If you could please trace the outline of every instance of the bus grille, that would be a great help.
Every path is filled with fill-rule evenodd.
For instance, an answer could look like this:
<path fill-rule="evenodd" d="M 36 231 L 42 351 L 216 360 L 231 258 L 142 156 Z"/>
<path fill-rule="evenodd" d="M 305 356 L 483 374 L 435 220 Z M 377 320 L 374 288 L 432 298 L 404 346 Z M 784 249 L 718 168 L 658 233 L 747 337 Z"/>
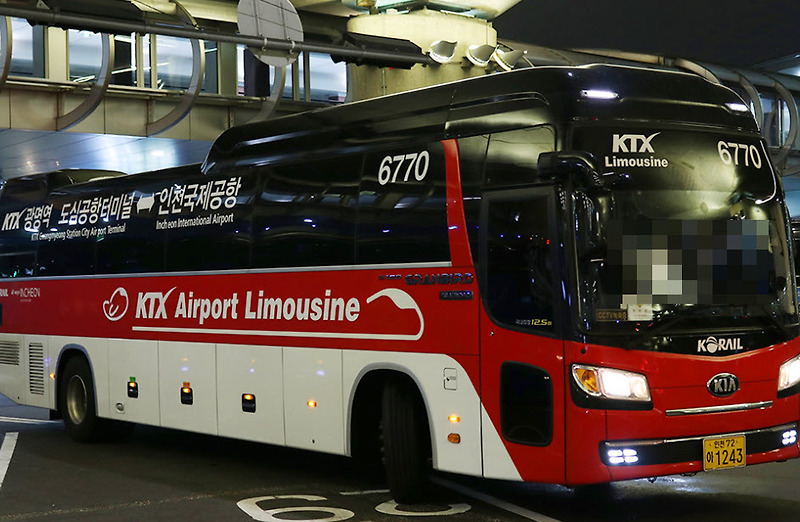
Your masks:
<path fill-rule="evenodd" d="M 32 395 L 44 395 L 45 386 L 44 371 L 44 346 L 40 343 L 29 343 L 29 390 Z"/>
<path fill-rule="evenodd" d="M 20 351 L 20 343 L 17 341 L 0 341 L 0 364 L 17 366 L 19 365 Z"/>

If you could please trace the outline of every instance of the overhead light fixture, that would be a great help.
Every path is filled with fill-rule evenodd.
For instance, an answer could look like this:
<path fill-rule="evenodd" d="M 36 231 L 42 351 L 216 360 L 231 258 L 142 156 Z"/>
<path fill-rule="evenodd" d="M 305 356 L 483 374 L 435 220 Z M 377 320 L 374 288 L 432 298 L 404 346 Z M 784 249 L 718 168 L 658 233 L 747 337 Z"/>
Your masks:
<path fill-rule="evenodd" d="M 457 42 L 451 42 L 443 40 L 439 40 L 434 42 L 431 46 L 428 53 L 431 58 L 438 63 L 445 64 L 451 61 L 454 56 Z"/>
<path fill-rule="evenodd" d="M 511 71 L 520 59 L 524 56 L 525 52 L 521 50 L 502 51 L 498 49 L 494 53 L 492 57 L 501 68 L 507 71 Z"/>
<path fill-rule="evenodd" d="M 466 58 L 473 64 L 480 67 L 484 67 L 487 66 L 492 56 L 496 52 L 496 47 L 488 44 L 482 45 L 470 45 L 466 53 Z"/>

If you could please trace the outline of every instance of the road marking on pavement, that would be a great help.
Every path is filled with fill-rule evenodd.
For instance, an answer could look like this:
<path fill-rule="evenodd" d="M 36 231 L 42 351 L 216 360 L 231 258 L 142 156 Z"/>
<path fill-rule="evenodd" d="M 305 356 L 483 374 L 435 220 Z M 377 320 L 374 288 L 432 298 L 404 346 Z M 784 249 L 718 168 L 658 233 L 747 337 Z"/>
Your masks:
<path fill-rule="evenodd" d="M 536 522 L 561 522 L 558 520 L 547 516 L 477 491 L 471 489 L 460 484 L 438 477 L 432 477 L 431 480 L 441 486 L 470 497 L 492 505 L 499 508 Z"/>
<path fill-rule="evenodd" d="M 388 494 L 390 490 L 386 489 L 375 489 L 377 490 L 354 491 L 341 492 L 338 494 L 345 496 L 371 495 L 372 494 Z"/>
<path fill-rule="evenodd" d="M 32 424 L 36 425 L 53 424 L 61 422 L 62 421 L 54 420 L 34 419 L 24 418 L 10 417 L 0 416 L 0 422 L 14 423 L 21 424 Z"/>
<path fill-rule="evenodd" d="M 0 488 L 1 488 L 16 445 L 18 433 L 14 432 L 10 432 L 5 434 L 2 445 L 0 448 Z"/>

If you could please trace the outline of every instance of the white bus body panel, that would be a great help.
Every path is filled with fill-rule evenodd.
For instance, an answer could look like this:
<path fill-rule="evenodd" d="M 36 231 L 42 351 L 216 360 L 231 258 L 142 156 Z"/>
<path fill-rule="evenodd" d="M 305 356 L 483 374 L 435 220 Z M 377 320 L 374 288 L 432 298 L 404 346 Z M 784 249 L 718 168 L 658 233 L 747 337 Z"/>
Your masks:
<path fill-rule="evenodd" d="M 214 435 L 218 435 L 217 424 L 216 355 L 215 345 L 208 343 L 195 343 L 159 341 L 159 373 L 161 426 Z M 185 383 L 192 388 L 193 404 L 181 404 L 181 389 Z"/>
<path fill-rule="evenodd" d="M 219 416 L 219 434 L 228 437 L 281 445 L 285 445 L 283 382 L 283 350 L 278 347 L 217 344 L 217 396 Z M 242 394 L 253 394 L 256 400 L 256 409 L 254 413 L 244 412 L 242 408 Z"/>
<path fill-rule="evenodd" d="M 284 352 L 284 393 L 286 428 L 286 445 L 294 447 L 338 454 L 345 454 L 344 407 L 342 397 L 342 350 L 329 349 L 286 348 Z M 310 406 L 308 401 L 314 401 L 315 406 Z"/>
<path fill-rule="evenodd" d="M 153 425 L 158 425 L 160 421 L 159 382 L 159 350 L 157 341 L 112 339 L 109 342 L 109 355 L 108 376 L 110 395 L 110 402 L 112 406 L 112 418 L 132 422 Z M 138 398 L 128 398 L 128 381 L 135 378 L 138 388 Z"/>
<path fill-rule="evenodd" d="M 493 423 L 485 409 L 481 406 L 481 414 L 483 418 L 483 445 L 484 467 L 484 477 L 497 479 L 522 481 L 522 479 Z"/>
<path fill-rule="evenodd" d="M 359 380 L 371 370 L 400 371 L 414 380 L 421 391 L 430 424 L 434 468 L 442 471 L 507 479 L 519 479 L 519 475 L 503 443 L 481 405 L 478 393 L 464 368 L 451 356 L 436 354 L 155 341 L 85 338 L 1 335 L 6 362 L 13 359 L 13 348 L 19 343 L 20 366 L 0 362 L 0 392 L 21 404 L 55 408 L 55 381 L 49 378 L 65 348 L 76 347 L 87 355 L 96 382 L 98 413 L 101 417 L 345 455 L 351 453 L 349 429 L 352 403 Z M 49 363 L 45 355 L 46 382 L 44 395 L 32 398 L 29 392 L 27 342 L 49 345 Z M 241 400 L 244 393 L 256 395 L 256 413 L 243 412 Z M 185 382 L 192 388 L 193 405 L 182 404 L 180 393 Z M 139 399 L 127 397 L 127 383 L 133 376 L 139 385 Z M 447 441 L 450 433 L 460 435 L 460 443 Z M 459 422 L 450 422 L 451 414 L 459 417 Z"/>
<path fill-rule="evenodd" d="M 27 366 L 25 363 L 24 336 L 20 335 L 6 334 L 0 335 L 0 393 L 17 403 L 23 403 L 22 393 L 25 389 Z"/>

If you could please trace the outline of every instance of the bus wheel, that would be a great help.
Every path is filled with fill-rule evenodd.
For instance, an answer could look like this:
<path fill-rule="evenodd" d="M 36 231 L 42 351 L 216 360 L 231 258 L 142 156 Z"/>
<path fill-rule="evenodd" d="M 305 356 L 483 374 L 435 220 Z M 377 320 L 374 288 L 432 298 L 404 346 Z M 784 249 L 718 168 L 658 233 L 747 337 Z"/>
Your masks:
<path fill-rule="evenodd" d="M 384 388 L 382 403 L 382 423 L 383 453 L 387 482 L 395 501 L 399 503 L 413 503 L 423 501 L 428 490 L 428 477 L 431 466 L 431 454 L 429 428 L 423 402 L 415 387 L 398 379 L 391 379 Z"/>
<path fill-rule="evenodd" d="M 59 386 L 59 409 L 63 418 L 67 434 L 74 440 L 78 442 L 89 442 L 99 439 L 104 428 L 103 421 L 96 416 L 95 392 L 92 375 L 87 361 L 83 357 L 77 356 L 67 361 L 61 376 Z"/>

